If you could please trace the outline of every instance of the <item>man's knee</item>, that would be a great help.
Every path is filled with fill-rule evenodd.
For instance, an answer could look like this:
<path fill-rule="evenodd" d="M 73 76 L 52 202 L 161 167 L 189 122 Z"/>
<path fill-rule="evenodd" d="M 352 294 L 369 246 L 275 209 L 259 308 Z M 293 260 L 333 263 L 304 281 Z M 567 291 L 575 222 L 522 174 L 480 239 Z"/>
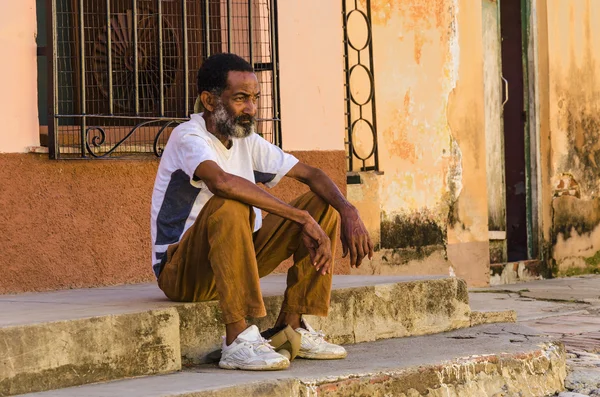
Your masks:
<path fill-rule="evenodd" d="M 253 229 L 254 219 L 255 217 L 253 209 L 250 205 L 245 204 L 238 201 L 215 196 L 213 196 L 206 205 L 209 212 L 208 215 L 208 225 L 221 224 L 226 223 L 232 227 L 236 226 L 245 227 L 249 226 Z"/>
<path fill-rule="evenodd" d="M 242 216 L 247 217 L 253 212 L 252 207 L 242 202 L 238 201 L 217 196 L 213 196 L 210 200 L 212 205 L 215 207 L 215 212 L 219 212 L 222 216 L 226 216 L 237 217 Z"/>

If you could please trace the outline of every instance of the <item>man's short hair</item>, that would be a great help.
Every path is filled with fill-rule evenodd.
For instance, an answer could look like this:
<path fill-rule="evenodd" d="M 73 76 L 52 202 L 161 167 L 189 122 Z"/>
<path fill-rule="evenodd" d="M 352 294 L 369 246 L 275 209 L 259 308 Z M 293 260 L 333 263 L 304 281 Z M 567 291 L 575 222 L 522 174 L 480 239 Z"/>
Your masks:
<path fill-rule="evenodd" d="M 250 72 L 254 72 L 252 65 L 238 55 L 227 53 L 221 53 L 213 55 L 206 59 L 198 71 L 197 76 L 197 81 L 198 95 L 205 91 L 212 93 L 220 94 L 227 88 L 227 79 L 229 71 Z"/>

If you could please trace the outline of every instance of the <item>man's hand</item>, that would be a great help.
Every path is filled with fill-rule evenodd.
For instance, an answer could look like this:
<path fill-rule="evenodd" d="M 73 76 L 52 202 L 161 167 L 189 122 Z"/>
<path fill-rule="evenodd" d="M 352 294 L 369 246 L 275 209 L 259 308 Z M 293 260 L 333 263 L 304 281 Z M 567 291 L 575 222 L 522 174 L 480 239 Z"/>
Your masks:
<path fill-rule="evenodd" d="M 351 267 L 359 267 L 366 254 L 371 260 L 373 256 L 373 245 L 366 229 L 360 217 L 358 212 L 346 199 L 332 180 L 323 171 L 302 163 L 298 163 L 286 174 L 290 177 L 309 186 L 312 191 L 336 209 L 341 214 L 341 238 L 343 246 L 343 257 L 350 253 Z M 313 243 L 313 250 L 317 256 L 317 248 Z M 304 241 L 308 248 L 311 241 Z"/>
<path fill-rule="evenodd" d="M 331 241 L 327 235 L 316 221 L 309 215 L 308 216 L 307 221 L 302 226 L 302 240 L 309 252 L 311 262 L 315 267 L 317 271 L 324 275 L 330 272 L 332 262 Z"/>
<path fill-rule="evenodd" d="M 344 259 L 350 252 L 350 266 L 356 268 L 360 266 L 364 258 L 368 255 L 369 260 L 373 258 L 373 244 L 363 223 L 356 208 L 351 207 L 340 213 L 341 217 L 341 237 L 343 249 L 343 255 Z"/>

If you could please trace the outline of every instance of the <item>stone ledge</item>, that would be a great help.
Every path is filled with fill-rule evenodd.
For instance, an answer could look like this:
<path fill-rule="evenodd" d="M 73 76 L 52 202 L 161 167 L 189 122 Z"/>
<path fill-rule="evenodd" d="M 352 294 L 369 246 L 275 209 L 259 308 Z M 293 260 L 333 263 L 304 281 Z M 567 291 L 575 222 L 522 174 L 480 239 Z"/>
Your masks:
<path fill-rule="evenodd" d="M 566 375 L 565 352 L 563 346 L 529 328 L 516 324 L 493 324 L 439 334 L 416 337 L 391 339 L 348 346 L 349 358 L 337 361 L 295 360 L 289 370 L 270 372 L 236 371 L 222 370 L 213 365 L 200 365 L 178 373 L 60 390 L 32 395 L 26 397 L 103 397 L 110 396 L 149 397 L 227 397 L 231 396 L 350 397 L 358 396 L 451 397 L 518 395 L 523 397 L 544 396 L 563 390 Z"/>
<path fill-rule="evenodd" d="M 181 359 L 179 337 L 179 317 L 177 311 L 172 308 L 121 315 L 0 328 L 0 338 L 5 344 L 0 349 L 0 396 L 5 396 L 137 376 L 166 373 L 181 369 Z"/>
<path fill-rule="evenodd" d="M 303 380 L 299 381 L 298 394 L 290 393 L 290 396 L 307 397 L 315 395 L 322 397 L 339 397 L 363 395 L 391 395 L 400 397 L 439 396 L 450 397 L 519 395 L 543 397 L 563 389 L 564 377 L 566 370 L 563 352 L 558 345 L 548 344 L 536 350 L 515 354 L 488 355 L 458 359 L 453 362 L 401 371 L 388 371 L 338 379 L 328 379 L 309 381 Z"/>
<path fill-rule="evenodd" d="M 136 376 L 166 373 L 181 369 L 182 364 L 188 366 L 205 362 L 207 354 L 219 347 L 224 328 L 220 321 L 221 315 L 218 302 L 190 303 L 177 303 L 155 300 L 154 292 L 145 287 L 126 286 L 121 294 L 111 289 L 68 291 L 59 293 L 5 297 L 4 307 L 35 309 L 28 322 L 21 312 L 19 323 L 9 326 L 0 327 L 0 334 L 6 342 L 4 346 L 0 345 L 0 396 L 53 389 Z M 309 321 L 316 329 L 323 329 L 334 343 L 352 344 L 390 338 L 432 334 L 469 327 L 473 322 L 468 302 L 467 286 L 463 280 L 455 278 L 406 278 L 399 282 L 398 278 L 367 277 L 351 278 L 337 284 L 347 287 L 332 290 L 330 315 L 326 318 L 309 317 Z M 265 296 L 268 316 L 255 322 L 262 330 L 270 327 L 274 322 L 283 298 L 276 295 Z M 284 277 L 267 279 L 270 291 L 284 286 Z M 52 318 L 52 312 L 46 317 L 40 315 L 51 306 L 56 310 L 53 321 L 39 323 L 40 318 Z M 67 318 L 70 306 L 75 317 L 83 313 L 95 313 L 95 317 L 81 318 Z M 138 311 L 122 313 L 127 308 Z"/>

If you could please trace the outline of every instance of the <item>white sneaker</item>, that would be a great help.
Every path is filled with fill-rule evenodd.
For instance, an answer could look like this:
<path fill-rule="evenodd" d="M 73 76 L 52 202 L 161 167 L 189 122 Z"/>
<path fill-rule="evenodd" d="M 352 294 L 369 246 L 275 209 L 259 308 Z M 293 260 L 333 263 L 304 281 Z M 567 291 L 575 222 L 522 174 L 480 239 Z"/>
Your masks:
<path fill-rule="evenodd" d="M 325 335 L 322 331 L 316 331 L 302 318 L 302 323 L 304 327 L 297 328 L 295 331 L 301 334 L 301 347 L 297 357 L 308 359 L 344 359 L 347 355 L 347 351 L 341 346 L 330 343 L 324 339 Z"/>
<path fill-rule="evenodd" d="M 227 347 L 225 337 L 223 337 L 222 352 L 219 367 L 227 369 L 260 370 L 277 370 L 289 368 L 290 361 L 285 357 L 277 353 L 269 343 L 269 341 L 263 338 L 255 325 L 252 325 L 240 334 L 232 344 Z"/>

